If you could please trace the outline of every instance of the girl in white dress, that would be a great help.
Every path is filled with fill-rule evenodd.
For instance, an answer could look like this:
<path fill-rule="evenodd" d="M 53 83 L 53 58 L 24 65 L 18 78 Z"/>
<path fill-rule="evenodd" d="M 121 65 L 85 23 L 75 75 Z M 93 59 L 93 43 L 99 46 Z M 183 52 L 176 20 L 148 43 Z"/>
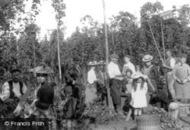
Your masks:
<path fill-rule="evenodd" d="M 134 113 L 135 116 L 137 116 L 142 114 L 142 108 L 148 107 L 147 106 L 147 101 L 146 97 L 147 89 L 148 89 L 147 87 L 147 83 L 146 83 L 143 75 L 142 74 L 138 74 L 134 76 L 133 84 L 132 85 L 133 87 L 131 93 L 132 98 L 131 105 L 135 110 Z"/>

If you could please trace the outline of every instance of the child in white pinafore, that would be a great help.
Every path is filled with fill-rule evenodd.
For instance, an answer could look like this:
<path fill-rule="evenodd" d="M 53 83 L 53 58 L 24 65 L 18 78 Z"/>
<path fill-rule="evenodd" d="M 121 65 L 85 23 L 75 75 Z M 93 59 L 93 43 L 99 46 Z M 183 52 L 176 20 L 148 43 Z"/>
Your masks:
<path fill-rule="evenodd" d="M 134 115 L 137 116 L 142 114 L 142 108 L 148 107 L 147 106 L 147 100 L 146 95 L 148 87 L 147 89 L 147 83 L 146 83 L 143 75 L 142 74 L 138 74 L 134 76 L 133 84 L 132 85 L 133 87 L 131 93 L 132 98 L 131 102 L 131 106 L 135 109 L 134 111 Z"/>

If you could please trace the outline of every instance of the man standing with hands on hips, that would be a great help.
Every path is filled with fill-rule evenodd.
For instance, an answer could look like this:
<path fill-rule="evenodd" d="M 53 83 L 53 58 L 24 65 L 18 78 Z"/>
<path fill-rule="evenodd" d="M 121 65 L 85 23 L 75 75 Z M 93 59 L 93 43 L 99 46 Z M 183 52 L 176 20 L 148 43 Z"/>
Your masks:
<path fill-rule="evenodd" d="M 111 62 L 108 65 L 108 73 L 110 80 L 110 92 L 112 99 L 114 107 L 115 110 L 118 114 L 123 115 L 122 113 L 121 102 L 120 91 L 122 83 L 120 82 L 123 80 L 123 76 L 119 68 L 118 63 L 118 55 L 114 54 L 113 54 L 109 57 L 111 58 Z"/>

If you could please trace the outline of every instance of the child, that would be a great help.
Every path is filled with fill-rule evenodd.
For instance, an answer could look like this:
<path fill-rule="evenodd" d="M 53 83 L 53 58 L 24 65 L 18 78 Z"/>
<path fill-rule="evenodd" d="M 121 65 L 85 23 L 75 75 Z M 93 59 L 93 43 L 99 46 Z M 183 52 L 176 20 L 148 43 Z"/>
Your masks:
<path fill-rule="evenodd" d="M 147 107 L 147 101 L 146 97 L 147 89 L 148 89 L 147 87 L 147 83 L 146 83 L 143 75 L 142 74 L 138 74 L 134 76 L 132 85 L 133 87 L 131 92 L 131 96 L 132 100 L 131 101 L 131 105 L 134 109 L 134 116 L 138 116 L 142 114 L 142 108 Z M 132 110 L 130 110 L 127 116 L 127 119 L 126 120 L 128 121 L 130 116 L 132 112 Z"/>
<path fill-rule="evenodd" d="M 127 82 L 126 86 L 126 90 L 125 93 L 127 94 L 131 94 L 132 88 L 132 80 L 133 82 L 132 76 L 132 72 L 129 68 L 128 70 L 127 68 L 125 77 Z"/>
<path fill-rule="evenodd" d="M 141 67 L 140 65 L 136 65 L 136 74 L 142 74 Z"/>
<path fill-rule="evenodd" d="M 123 109 L 125 112 L 129 112 L 129 111 L 131 107 L 130 103 L 131 101 L 131 96 L 132 86 L 132 82 L 133 80 L 131 76 L 132 76 L 132 71 L 129 69 L 128 68 L 125 72 L 125 81 L 126 81 L 124 85 L 125 89 L 124 87 L 124 92 L 126 96 L 124 104 Z"/>
<path fill-rule="evenodd" d="M 141 115 L 142 113 L 142 108 L 147 107 L 147 101 L 146 97 L 147 89 L 147 84 L 144 79 L 144 76 L 139 74 L 140 75 L 136 75 L 134 78 L 132 86 L 133 84 L 133 86 L 131 94 L 132 95 L 132 99 L 131 104 L 135 109 L 134 114 L 136 115 L 134 116 Z"/>

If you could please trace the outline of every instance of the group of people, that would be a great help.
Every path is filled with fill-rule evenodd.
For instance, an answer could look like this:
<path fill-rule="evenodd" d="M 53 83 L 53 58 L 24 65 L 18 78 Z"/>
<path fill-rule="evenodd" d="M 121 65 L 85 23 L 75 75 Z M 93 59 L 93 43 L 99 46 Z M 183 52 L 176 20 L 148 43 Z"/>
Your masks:
<path fill-rule="evenodd" d="M 110 80 L 109 79 L 110 85 L 110 91 L 115 111 L 119 113 L 117 114 L 123 115 L 123 110 L 121 104 L 121 95 L 122 89 L 127 96 L 127 98 L 130 98 L 130 104 L 134 109 L 135 107 L 134 114 L 137 115 L 141 115 L 142 113 L 142 108 L 143 108 L 147 107 L 150 100 L 150 97 L 153 92 L 157 89 L 156 83 L 156 79 L 158 79 L 158 75 L 157 72 L 156 67 L 152 64 L 153 56 L 149 55 L 145 55 L 142 60 L 144 64 L 142 68 L 140 65 L 135 66 L 131 61 L 131 57 L 127 54 L 124 59 L 125 63 L 122 71 L 120 71 L 118 63 L 118 59 L 119 57 L 115 54 L 114 54 L 110 56 L 111 60 L 111 61 L 108 65 L 108 73 Z M 128 112 L 131 113 L 131 110 Z"/>
<path fill-rule="evenodd" d="M 161 66 L 154 64 L 154 57 L 150 55 L 145 55 L 142 59 L 142 64 L 134 65 L 131 61 L 131 56 L 127 55 L 124 58 L 125 63 L 122 70 L 118 63 L 119 56 L 115 54 L 110 55 L 110 61 L 107 68 L 109 81 L 110 93 L 115 111 L 120 115 L 124 116 L 123 111 L 123 106 L 121 103 L 121 97 L 125 96 L 128 102 L 128 106 L 127 113 L 128 111 L 127 121 L 131 115 L 132 112 L 134 116 L 140 115 L 145 112 L 147 107 L 151 105 L 155 105 L 163 108 L 167 110 L 170 102 L 179 101 L 187 102 L 190 97 L 189 93 L 190 89 L 190 68 L 186 61 L 187 57 L 185 54 L 181 54 L 179 58 L 173 58 L 171 50 L 167 50 L 166 53 L 167 58 L 165 61 L 161 62 Z M 97 89 L 97 84 L 99 84 L 101 80 L 97 74 L 99 68 L 94 64 L 89 64 L 91 68 L 88 74 L 88 83 L 91 88 L 90 90 L 94 89 L 95 90 L 89 94 L 92 99 L 96 98 L 95 94 Z M 106 74 L 105 78 L 106 80 Z"/>
<path fill-rule="evenodd" d="M 64 78 L 65 82 L 61 86 L 56 84 L 53 80 L 51 80 L 53 74 L 53 70 L 46 66 L 41 66 L 31 70 L 31 74 L 37 75 L 32 78 L 35 78 L 38 85 L 35 87 L 28 83 L 24 82 L 21 76 L 22 74 L 21 70 L 17 68 L 13 68 L 10 72 L 11 72 L 11 78 L 4 83 L 1 88 L 0 99 L 0 114 L 1 118 L 16 118 L 18 117 L 24 119 L 32 118 L 37 119 L 37 118 L 44 119 L 50 119 L 55 122 L 58 122 L 64 119 L 72 119 L 78 116 L 75 111 L 79 111 L 80 107 L 83 102 L 81 89 L 83 88 L 80 82 L 77 78 L 77 75 L 74 69 L 70 68 Z M 63 113 L 60 115 L 58 114 Z"/>
<path fill-rule="evenodd" d="M 18 68 L 14 68 L 10 71 L 11 73 L 11 79 L 7 81 L 3 84 L 0 96 L 1 107 L 2 106 L 0 111 L 1 117 L 7 118 L 8 117 L 12 118 L 14 114 L 16 115 L 20 114 L 23 109 L 25 103 L 32 92 L 31 88 L 27 86 L 25 82 L 22 81 L 21 76 L 21 70 L 18 69 Z M 54 88 L 55 84 L 51 83 L 48 82 L 48 77 L 49 73 L 47 69 L 42 67 L 37 73 L 36 71 L 37 79 L 39 85 L 34 91 L 34 95 L 33 102 L 30 107 L 31 107 L 31 110 L 34 106 L 34 109 L 28 113 L 26 114 L 33 114 L 33 116 L 38 113 L 39 115 L 41 112 L 41 110 L 45 112 L 53 103 L 54 97 Z M 10 115 L 10 116 L 8 115 L 9 113 Z"/>
<path fill-rule="evenodd" d="M 97 99 L 108 104 L 106 83 L 109 83 L 110 92 L 115 112 L 126 117 L 123 112 L 123 107 L 121 103 L 121 97 L 125 96 L 128 104 L 127 113 L 128 111 L 127 120 L 131 115 L 141 115 L 149 105 L 157 105 L 155 99 L 163 99 L 167 109 L 169 103 L 173 101 L 180 101 L 187 102 L 190 97 L 189 93 L 190 89 L 190 68 L 186 61 L 187 57 L 184 53 L 177 59 L 173 57 L 171 50 L 166 51 L 167 58 L 160 67 L 154 64 L 153 65 L 154 57 L 148 54 L 142 58 L 142 64 L 134 65 L 131 60 L 131 56 L 125 55 L 124 59 L 125 63 L 121 70 L 118 63 L 119 56 L 115 54 L 110 55 L 110 61 L 107 70 L 108 73 L 105 72 L 105 62 L 91 62 L 88 64 L 90 67 L 87 77 L 87 84 L 85 89 L 77 76 L 77 69 L 69 69 L 68 74 L 65 74 L 65 84 L 63 88 L 63 95 L 62 95 L 59 87 L 56 92 L 56 84 L 49 81 L 49 77 L 52 73 L 49 67 L 43 67 L 35 72 L 39 86 L 40 87 L 35 88 L 34 97 L 28 108 L 28 115 L 24 115 L 27 117 L 40 117 L 49 118 L 53 117 L 50 109 L 53 109 L 55 100 L 66 101 L 62 103 L 68 107 L 60 109 L 65 112 L 64 118 L 72 118 L 76 117 L 76 110 L 80 108 L 83 104 L 90 105 L 90 103 Z M 31 93 L 31 89 L 20 78 L 21 71 L 16 68 L 11 71 L 12 76 L 10 80 L 6 81 L 1 87 L 0 100 L 1 107 L 0 112 L 1 117 L 5 117 L 10 116 L 6 113 L 20 114 L 23 109 L 23 101 L 26 101 Z M 166 84 L 161 84 L 163 76 L 166 80 Z M 171 99 L 167 103 L 165 99 Z M 56 96 L 60 93 L 59 97 Z M 83 98 L 85 94 L 85 100 Z"/>

